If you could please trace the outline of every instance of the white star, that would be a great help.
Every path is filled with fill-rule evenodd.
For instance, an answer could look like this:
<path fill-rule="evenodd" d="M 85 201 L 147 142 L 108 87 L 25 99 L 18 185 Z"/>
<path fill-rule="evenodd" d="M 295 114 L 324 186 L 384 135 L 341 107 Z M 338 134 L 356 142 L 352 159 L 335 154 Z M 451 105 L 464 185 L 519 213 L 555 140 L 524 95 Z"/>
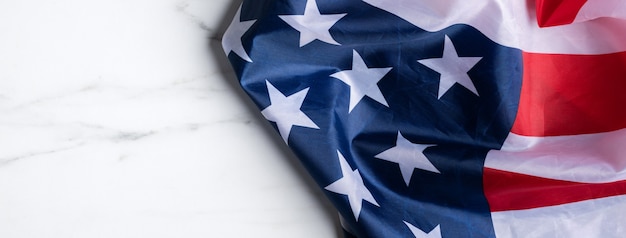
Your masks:
<path fill-rule="evenodd" d="M 466 72 L 470 71 L 483 57 L 459 57 L 455 48 L 449 37 L 446 34 L 443 54 L 442 58 L 437 58 L 418 60 L 418 62 L 440 73 L 440 81 L 438 95 L 439 100 L 455 83 L 460 84 L 475 94 L 479 95 L 471 79 Z"/>
<path fill-rule="evenodd" d="M 364 200 L 379 207 L 381 207 L 374 198 L 370 191 L 365 186 L 362 178 L 357 168 L 353 171 L 343 155 L 338 150 L 337 152 L 343 177 L 340 179 L 325 187 L 326 190 L 340 194 L 347 195 L 354 216 L 357 221 L 362 208 L 362 201 Z"/>
<path fill-rule="evenodd" d="M 405 224 L 411 231 L 416 238 L 440 238 L 442 237 L 440 229 L 440 225 L 437 225 L 434 229 L 427 233 L 423 231 L 409 223 L 405 221 Z"/>
<path fill-rule="evenodd" d="M 385 99 L 377 84 L 392 68 L 391 67 L 385 68 L 368 68 L 360 56 L 357 51 L 353 51 L 353 61 L 352 70 L 345 70 L 331 75 L 331 77 L 335 77 L 350 86 L 350 100 L 349 111 L 350 113 L 360 100 L 362 100 L 366 95 L 378 102 L 388 107 L 388 104 Z"/>
<path fill-rule="evenodd" d="M 225 32 L 222 41 L 222 46 L 227 56 L 231 51 L 238 55 L 243 59 L 249 62 L 253 62 L 252 61 L 245 50 L 243 46 L 241 38 L 257 20 L 251 20 L 242 22 L 240 21 L 241 9 L 241 5 L 230 25 Z"/>
<path fill-rule="evenodd" d="M 279 17 L 295 29 L 300 32 L 300 47 L 301 47 L 317 39 L 330 44 L 341 45 L 334 40 L 329 31 L 332 26 L 347 14 L 321 14 L 315 0 L 308 0 L 306 4 L 304 15 L 280 15 Z"/>
<path fill-rule="evenodd" d="M 377 158 L 392 162 L 398 163 L 404 180 L 407 186 L 409 185 L 414 169 L 420 169 L 436 173 L 440 173 L 437 168 L 433 165 L 423 153 L 425 149 L 435 145 L 414 144 L 404 138 L 400 132 L 398 132 L 396 146 L 382 152 L 375 156 Z"/>
<path fill-rule="evenodd" d="M 306 115 L 300 109 L 308 92 L 309 88 L 302 90 L 287 97 L 278 90 L 267 80 L 266 84 L 270 99 L 271 105 L 261 111 L 262 115 L 268 120 L 276 123 L 280 134 L 285 142 L 287 142 L 290 132 L 293 126 L 299 126 L 316 129 L 320 128 Z"/>

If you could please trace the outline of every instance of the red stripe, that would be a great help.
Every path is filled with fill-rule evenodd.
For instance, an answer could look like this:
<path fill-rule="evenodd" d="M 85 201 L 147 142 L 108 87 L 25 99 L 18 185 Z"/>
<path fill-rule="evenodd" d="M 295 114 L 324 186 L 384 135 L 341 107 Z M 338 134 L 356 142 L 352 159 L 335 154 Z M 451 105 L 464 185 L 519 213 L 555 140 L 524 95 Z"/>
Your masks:
<path fill-rule="evenodd" d="M 626 51 L 612 54 L 596 55 L 570 55 L 527 53 L 523 53 L 524 73 L 519 108 L 512 132 L 520 135 L 533 136 L 548 136 L 571 135 L 606 132 L 626 128 Z"/>
<path fill-rule="evenodd" d="M 484 190 L 492 212 L 527 209 L 557 205 L 588 200 L 626 194 L 626 181 L 620 181 L 608 183 L 582 183 L 550 179 L 493 169 L 485 168 L 484 173 Z"/>
<path fill-rule="evenodd" d="M 537 20 L 540 27 L 544 27 L 562 25 L 568 24 L 572 23 L 575 19 L 578 13 L 587 0 L 536 0 L 536 8 Z"/>

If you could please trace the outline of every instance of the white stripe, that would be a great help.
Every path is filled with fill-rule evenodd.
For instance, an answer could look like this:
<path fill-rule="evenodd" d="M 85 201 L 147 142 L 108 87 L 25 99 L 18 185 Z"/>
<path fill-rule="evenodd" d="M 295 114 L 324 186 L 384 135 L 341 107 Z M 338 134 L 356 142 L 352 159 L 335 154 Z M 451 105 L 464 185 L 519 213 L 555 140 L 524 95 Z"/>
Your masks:
<path fill-rule="evenodd" d="M 569 136 L 534 137 L 509 134 L 501 150 L 493 150 L 488 153 L 485 163 L 485 167 L 554 179 L 578 182 L 595 183 L 613 182 L 620 180 L 626 180 L 626 129 L 604 133 Z"/>
<path fill-rule="evenodd" d="M 602 17 L 608 17 L 626 19 L 626 1 L 622 0 L 590 0 L 585 3 L 577 15 L 574 22 L 579 22 L 591 20 L 596 19 Z"/>
<path fill-rule="evenodd" d="M 455 24 L 468 24 L 479 30 L 488 37 L 499 44 L 520 49 L 527 52 L 540 53 L 585 54 L 600 54 L 626 51 L 626 21 L 621 20 L 604 18 L 586 22 L 561 26 L 542 28 L 538 27 L 534 6 L 528 10 L 527 2 L 532 1 L 506 0 L 486 0 L 478 1 L 456 0 L 418 1 L 412 0 L 363 0 L 367 3 L 392 13 L 427 31 L 436 32 Z"/>
<path fill-rule="evenodd" d="M 496 237 L 502 237 L 511 238 L 515 237 L 536 238 L 621 238 L 626 236 L 626 196 L 617 196 L 613 197 L 590 200 L 562 205 L 547 207 L 524 210 L 499 212 L 492 213 L 492 219 L 494 226 Z"/>

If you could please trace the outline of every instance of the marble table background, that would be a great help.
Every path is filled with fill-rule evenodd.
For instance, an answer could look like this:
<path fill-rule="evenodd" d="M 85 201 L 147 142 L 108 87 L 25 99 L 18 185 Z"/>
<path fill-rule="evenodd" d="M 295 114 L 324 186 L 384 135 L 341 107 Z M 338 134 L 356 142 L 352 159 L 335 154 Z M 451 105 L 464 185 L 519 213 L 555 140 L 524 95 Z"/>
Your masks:
<path fill-rule="evenodd" d="M 264 237 L 339 237 L 336 214 L 294 157 L 238 86 L 219 44 L 221 35 L 237 9 L 239 0 L 34 0 L 28 1 L 0 0 L 0 238 L 14 238 L 131 237 L 135 238 Z"/>

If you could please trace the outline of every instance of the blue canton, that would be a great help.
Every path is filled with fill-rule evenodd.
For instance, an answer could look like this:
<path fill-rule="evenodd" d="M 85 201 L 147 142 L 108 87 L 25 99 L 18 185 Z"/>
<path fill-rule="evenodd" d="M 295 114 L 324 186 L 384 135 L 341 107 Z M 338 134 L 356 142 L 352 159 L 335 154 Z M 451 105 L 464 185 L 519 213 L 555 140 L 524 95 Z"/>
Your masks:
<path fill-rule="evenodd" d="M 482 190 L 482 176 L 484 159 L 489 150 L 500 148 L 512 125 L 517 109 L 521 84 L 521 51 L 496 44 L 475 29 L 466 25 L 454 25 L 437 32 L 424 31 L 396 16 L 357 0 L 245 0 L 235 21 L 244 23 L 239 46 L 229 46 L 228 56 L 244 89 L 298 157 L 341 214 L 344 228 L 357 237 L 494 237 L 489 208 Z M 320 29 L 310 30 L 308 16 L 323 18 Z"/>

